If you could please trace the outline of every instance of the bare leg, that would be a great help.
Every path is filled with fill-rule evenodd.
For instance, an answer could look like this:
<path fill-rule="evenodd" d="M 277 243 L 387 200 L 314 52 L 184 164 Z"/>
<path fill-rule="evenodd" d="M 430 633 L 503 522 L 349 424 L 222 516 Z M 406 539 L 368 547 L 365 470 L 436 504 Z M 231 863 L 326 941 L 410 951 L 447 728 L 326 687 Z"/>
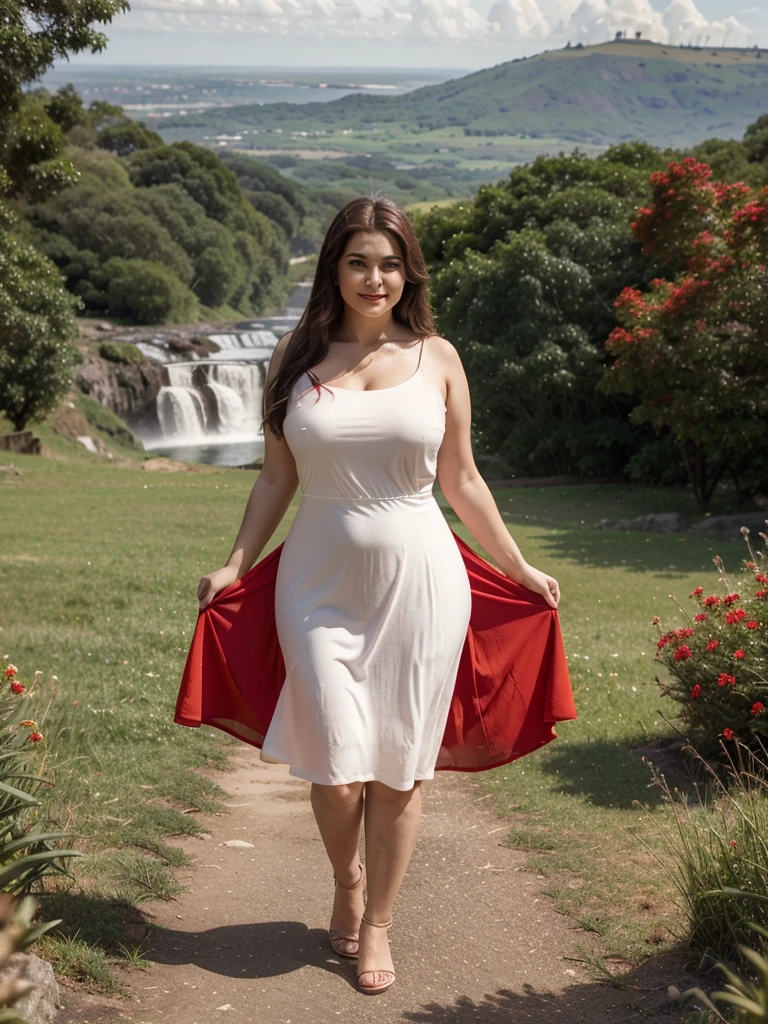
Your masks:
<path fill-rule="evenodd" d="M 363 783 L 333 786 L 313 784 L 311 786 L 311 803 L 322 839 L 339 885 L 335 887 L 333 911 L 329 927 L 352 934 L 358 931 L 364 907 L 363 886 L 348 890 L 341 887 L 354 885 L 360 876 L 360 829 L 364 807 Z M 350 945 L 349 952 L 354 952 Z"/>
<path fill-rule="evenodd" d="M 419 829 L 421 814 L 421 788 L 418 780 L 411 791 L 399 791 L 378 782 L 367 782 L 365 797 L 365 840 L 368 896 L 365 917 L 375 923 L 383 923 L 391 919 L 393 906 L 409 864 Z M 364 921 L 360 929 L 358 973 L 363 975 L 362 982 L 369 985 L 385 979 L 374 975 L 377 970 L 393 970 L 386 928 L 368 927 Z"/>

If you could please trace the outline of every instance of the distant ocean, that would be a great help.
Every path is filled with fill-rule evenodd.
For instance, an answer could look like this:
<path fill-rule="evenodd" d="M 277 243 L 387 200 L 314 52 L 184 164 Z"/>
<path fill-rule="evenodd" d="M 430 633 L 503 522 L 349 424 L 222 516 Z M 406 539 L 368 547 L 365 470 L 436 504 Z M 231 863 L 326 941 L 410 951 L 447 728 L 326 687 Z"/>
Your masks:
<path fill-rule="evenodd" d="M 330 101 L 352 93 L 375 95 L 400 95 L 425 85 L 434 84 L 466 74 L 468 69 L 411 69 L 333 68 L 201 67 L 141 65 L 102 65 L 95 67 L 71 63 L 54 69 L 43 76 L 40 84 L 52 91 L 66 84 L 72 83 L 87 105 L 95 99 L 123 106 L 127 113 L 167 115 L 233 105 L 282 102 L 301 103 Z"/>

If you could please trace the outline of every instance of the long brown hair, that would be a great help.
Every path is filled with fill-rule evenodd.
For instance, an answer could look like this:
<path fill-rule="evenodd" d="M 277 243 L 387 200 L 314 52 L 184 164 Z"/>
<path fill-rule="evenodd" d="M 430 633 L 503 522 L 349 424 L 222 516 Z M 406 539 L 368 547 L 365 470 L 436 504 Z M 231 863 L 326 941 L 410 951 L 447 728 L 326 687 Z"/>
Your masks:
<path fill-rule="evenodd" d="M 302 374 L 323 360 L 328 353 L 331 330 L 342 322 L 345 305 L 335 280 L 336 267 L 352 234 L 358 231 L 387 232 L 398 241 L 403 254 L 406 281 L 402 295 L 392 311 L 393 318 L 399 323 L 410 328 L 420 337 L 426 337 L 435 332 L 434 323 L 426 292 L 428 273 L 422 251 L 412 225 L 404 211 L 390 199 L 359 197 L 347 203 L 334 218 L 327 231 L 320 250 L 309 300 L 287 344 L 280 367 L 264 393 L 262 401 L 262 427 L 269 427 L 277 437 L 283 438 L 283 424 L 292 387 Z"/>

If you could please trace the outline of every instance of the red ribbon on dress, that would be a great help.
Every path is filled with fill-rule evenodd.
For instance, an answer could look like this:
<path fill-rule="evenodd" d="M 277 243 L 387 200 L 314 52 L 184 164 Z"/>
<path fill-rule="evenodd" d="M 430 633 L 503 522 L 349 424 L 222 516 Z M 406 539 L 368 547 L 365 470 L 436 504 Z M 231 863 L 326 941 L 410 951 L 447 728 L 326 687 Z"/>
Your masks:
<path fill-rule="evenodd" d="M 577 718 L 558 614 L 542 596 L 511 580 L 472 550 L 453 530 L 470 581 L 471 613 L 436 770 L 479 771 L 504 765 L 556 739 L 554 723 Z M 174 721 L 186 726 L 212 725 L 260 749 L 285 681 L 285 669 L 275 623 L 275 585 L 282 544 L 251 568 L 242 578 L 220 592 L 199 615 L 181 680 Z"/>

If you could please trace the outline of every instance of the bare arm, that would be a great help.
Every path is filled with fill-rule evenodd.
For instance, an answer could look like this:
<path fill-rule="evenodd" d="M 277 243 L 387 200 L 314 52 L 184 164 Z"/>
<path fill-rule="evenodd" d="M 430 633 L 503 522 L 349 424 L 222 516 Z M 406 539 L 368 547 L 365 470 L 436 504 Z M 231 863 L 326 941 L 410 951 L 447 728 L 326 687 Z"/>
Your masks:
<path fill-rule="evenodd" d="M 446 404 L 446 430 L 438 455 L 437 476 L 443 494 L 463 524 L 509 578 L 544 596 L 552 607 L 557 607 L 560 595 L 557 580 L 527 563 L 504 523 L 493 496 L 475 465 L 471 444 L 471 408 L 469 388 L 464 369 L 456 348 L 441 337 L 432 350 L 444 373 L 447 391 Z"/>
<path fill-rule="evenodd" d="M 298 481 L 295 461 L 285 440 L 277 438 L 266 426 L 263 466 L 254 484 L 248 499 L 240 528 L 225 566 L 202 577 L 198 587 L 198 598 L 201 610 L 209 604 L 217 592 L 241 577 L 255 562 L 282 519 L 297 489 Z M 268 368 L 267 383 L 271 382 L 280 364 L 289 336 L 285 334 L 276 347 Z"/>

